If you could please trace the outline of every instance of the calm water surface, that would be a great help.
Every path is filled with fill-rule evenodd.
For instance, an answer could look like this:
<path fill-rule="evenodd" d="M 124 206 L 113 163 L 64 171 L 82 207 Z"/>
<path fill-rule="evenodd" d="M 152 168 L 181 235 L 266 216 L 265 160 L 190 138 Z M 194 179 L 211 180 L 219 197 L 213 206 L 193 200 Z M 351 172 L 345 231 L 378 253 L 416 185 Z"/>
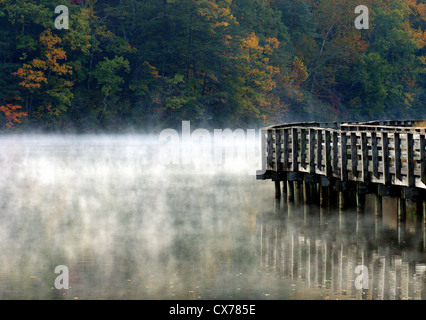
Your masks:
<path fill-rule="evenodd" d="M 0 299 L 425 299 L 425 254 L 422 248 L 422 235 L 416 226 L 402 243 L 389 224 L 377 229 L 367 212 L 362 219 L 350 210 L 342 217 L 330 210 L 320 209 L 314 205 L 306 206 L 274 202 L 273 183 L 255 180 L 253 162 L 235 160 L 224 166 L 194 166 L 161 165 L 154 139 L 142 136 L 2 136 L 0 145 Z M 369 290 L 356 290 L 354 269 L 359 263 L 369 267 Z M 70 273 L 70 290 L 57 290 L 54 286 L 57 265 L 66 265 Z"/>

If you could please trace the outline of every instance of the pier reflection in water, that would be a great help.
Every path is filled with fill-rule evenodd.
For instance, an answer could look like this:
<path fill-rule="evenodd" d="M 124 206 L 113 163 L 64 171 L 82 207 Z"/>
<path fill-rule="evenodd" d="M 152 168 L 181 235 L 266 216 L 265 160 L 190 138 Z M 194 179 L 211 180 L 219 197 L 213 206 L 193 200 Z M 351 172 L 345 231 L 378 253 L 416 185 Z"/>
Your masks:
<path fill-rule="evenodd" d="M 397 218 L 397 199 L 388 198 L 384 201 L 383 216 L 375 217 L 374 206 L 374 197 L 367 196 L 365 209 L 362 213 L 348 209 L 344 211 L 336 209 L 331 205 L 320 207 L 313 204 L 300 204 L 300 195 L 296 189 L 294 202 L 275 200 L 274 211 L 266 212 L 259 217 L 261 232 L 261 261 L 264 268 L 273 272 L 279 277 L 291 278 L 295 287 L 306 284 L 325 299 L 422 300 L 426 299 L 426 254 L 424 250 L 423 223 L 417 216 L 411 216 L 402 227 Z M 368 288 L 356 289 L 355 280 L 362 274 L 368 279 Z M 366 266 L 367 273 L 355 272 L 357 266 Z"/>

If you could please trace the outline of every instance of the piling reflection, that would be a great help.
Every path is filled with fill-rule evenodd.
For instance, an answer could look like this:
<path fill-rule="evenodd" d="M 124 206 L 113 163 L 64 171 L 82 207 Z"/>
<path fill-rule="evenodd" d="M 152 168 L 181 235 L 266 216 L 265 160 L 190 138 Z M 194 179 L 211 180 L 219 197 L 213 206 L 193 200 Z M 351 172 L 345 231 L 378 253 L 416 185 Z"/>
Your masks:
<path fill-rule="evenodd" d="M 383 217 L 374 215 L 374 211 L 366 208 L 363 214 L 356 210 L 342 210 L 306 204 L 298 207 L 301 211 L 292 207 L 297 205 L 283 201 L 279 214 L 264 213 L 261 218 L 261 258 L 263 266 L 273 272 L 278 276 L 291 279 L 296 287 L 306 285 L 313 289 L 317 289 L 324 299 L 397 300 L 422 300 L 426 298 L 426 255 L 423 249 L 423 235 L 418 227 L 410 228 L 406 226 L 402 229 L 400 222 L 397 229 L 391 227 L 383 221 Z M 356 266 L 366 266 L 368 273 L 368 287 L 357 287 L 355 282 L 360 273 L 355 273 Z"/>

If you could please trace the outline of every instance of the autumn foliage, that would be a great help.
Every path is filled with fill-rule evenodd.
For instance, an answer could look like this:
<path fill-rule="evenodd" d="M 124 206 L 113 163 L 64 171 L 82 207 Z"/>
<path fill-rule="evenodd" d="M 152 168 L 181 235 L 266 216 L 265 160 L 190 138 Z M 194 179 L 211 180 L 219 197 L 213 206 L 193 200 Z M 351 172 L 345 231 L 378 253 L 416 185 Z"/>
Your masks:
<path fill-rule="evenodd" d="M 7 119 L 6 127 L 8 128 L 12 128 L 13 127 L 15 123 L 20 123 L 22 122 L 21 118 L 29 115 L 25 112 L 20 111 L 16 111 L 22 108 L 22 107 L 18 105 L 14 105 L 8 104 L 5 106 L 0 106 L 0 111 L 2 111 L 4 115 Z"/>
<path fill-rule="evenodd" d="M 183 119 L 219 127 L 260 126 L 287 121 L 336 121 L 426 117 L 426 6 L 423 0 L 365 0 L 361 4 L 369 8 L 370 29 L 357 30 L 353 24 L 358 15 L 353 10 L 361 3 L 356 0 L 149 0 L 142 1 L 65 0 L 63 4 L 69 7 L 70 29 L 57 31 L 54 27 L 55 14 L 52 0 L 0 0 L 0 89 L 1 121 L 11 127 L 27 117 L 22 126 L 37 126 L 48 129 L 67 129 L 90 130 L 96 128 L 121 130 L 128 125 L 137 128 L 179 126 Z"/>

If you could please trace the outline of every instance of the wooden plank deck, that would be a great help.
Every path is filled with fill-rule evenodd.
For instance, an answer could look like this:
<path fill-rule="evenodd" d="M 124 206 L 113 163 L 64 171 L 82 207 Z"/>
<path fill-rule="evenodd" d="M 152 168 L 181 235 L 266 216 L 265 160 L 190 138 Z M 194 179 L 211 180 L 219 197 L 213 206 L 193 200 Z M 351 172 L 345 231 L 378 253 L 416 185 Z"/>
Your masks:
<path fill-rule="evenodd" d="M 268 179 L 283 173 L 295 172 L 318 175 L 343 181 L 349 181 L 380 184 L 422 189 L 426 189 L 426 127 L 416 127 L 421 120 L 405 120 L 403 121 L 381 121 L 350 123 L 300 123 L 286 124 L 268 127 L 261 130 L 262 140 L 262 171 L 258 171 L 258 179 Z"/>

